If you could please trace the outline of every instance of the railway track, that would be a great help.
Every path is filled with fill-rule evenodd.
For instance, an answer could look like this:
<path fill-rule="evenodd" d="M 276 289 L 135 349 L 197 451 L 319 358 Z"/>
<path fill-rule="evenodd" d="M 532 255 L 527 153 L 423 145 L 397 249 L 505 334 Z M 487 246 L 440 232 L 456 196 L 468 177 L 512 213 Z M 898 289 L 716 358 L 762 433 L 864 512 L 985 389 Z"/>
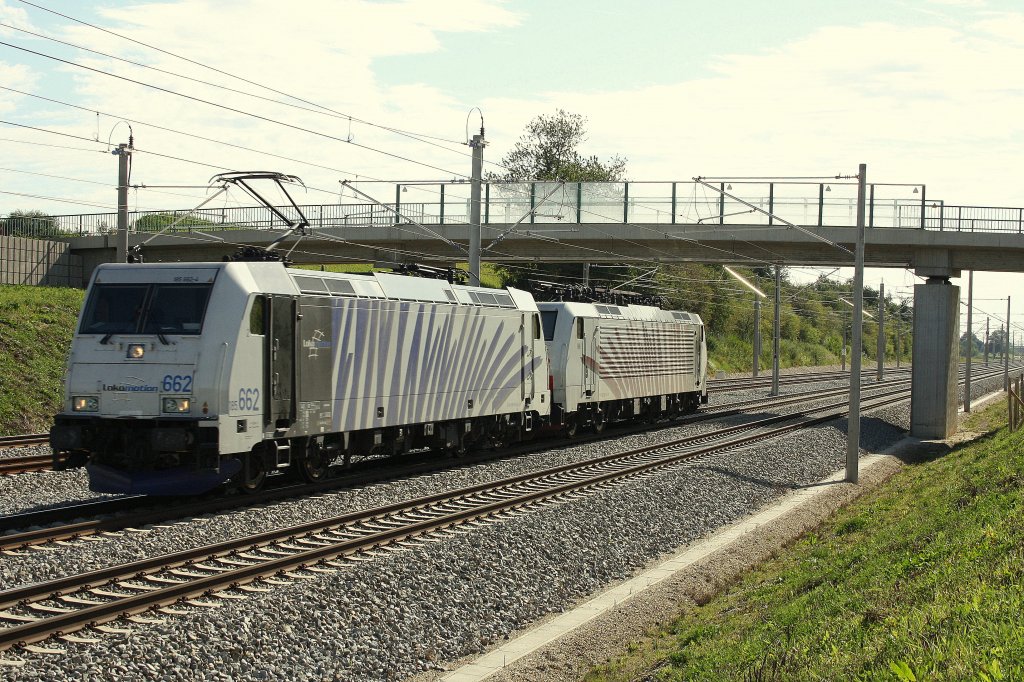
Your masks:
<path fill-rule="evenodd" d="M 164 502 L 157 508 L 152 508 L 152 500 L 142 495 L 90 502 L 0 517 L 0 532 L 29 528 L 33 529 L 0 535 L 0 552 L 9 553 L 53 542 L 75 540 L 100 533 L 111 532 L 184 518 L 273 502 L 350 487 L 453 468 L 452 459 L 441 457 L 411 465 L 394 466 L 381 470 L 379 465 L 364 475 L 347 476 L 315 484 L 298 484 L 266 490 L 258 495 Z M 767 409 L 845 395 L 849 388 L 841 387 L 823 391 L 819 389 L 766 399 L 758 398 L 710 406 L 700 413 L 684 417 L 674 422 L 621 429 L 617 435 L 626 436 L 661 428 L 733 416 L 753 407 Z M 535 442 L 522 446 L 460 459 L 457 464 L 464 466 L 537 451 Z M 599 437 L 590 434 L 574 439 L 553 440 L 544 444 L 546 448 L 580 445 Z M 868 391 L 906 384 L 906 379 L 895 379 L 865 386 Z"/>
<path fill-rule="evenodd" d="M 17 447 L 30 446 L 47 443 L 49 439 L 49 433 L 39 433 L 35 434 L 28 434 L 18 435 L 0 436 L 0 449 Z"/>
<path fill-rule="evenodd" d="M 45 471 L 53 469 L 53 459 L 51 453 L 46 454 L 18 456 L 12 457 L 0 457 L 0 475 L 11 475 L 29 472 Z M 0 450 L 22 447 L 30 447 L 48 443 L 50 434 L 44 433 L 31 434 L 0 436 Z"/>
<path fill-rule="evenodd" d="M 0 459 L 0 475 L 12 475 L 30 472 L 53 470 L 53 457 L 49 454 L 45 455 L 34 455 L 5 458 Z"/>
<path fill-rule="evenodd" d="M 54 467 L 51 454 L 4 458 L 0 458 L 0 475 L 14 475 L 22 473 L 48 471 Z M 27 447 L 49 443 L 49 435 L 45 433 L 5 436 L 0 436 L 0 450 L 16 447 Z M 823 373 L 804 373 L 780 377 L 780 384 L 794 384 L 847 379 L 849 372 L 825 372 Z M 709 380 L 709 386 L 719 390 L 743 388 L 758 388 L 771 384 L 771 379 L 758 378 L 760 379 L 739 379 Z M 874 377 L 874 372 L 864 372 L 865 377 Z M 903 372 L 908 370 L 887 370 L 888 375 L 894 372 Z"/>
<path fill-rule="evenodd" d="M 746 377 L 721 379 L 708 379 L 709 390 L 730 390 L 754 388 L 761 388 L 773 384 L 770 371 L 767 376 L 763 373 L 757 378 Z M 780 385 L 848 380 L 850 375 L 850 371 L 828 371 L 830 372 L 780 374 L 779 381 Z M 908 366 L 899 368 L 886 368 L 885 373 L 886 378 L 894 375 L 901 376 L 909 375 L 911 370 Z M 875 379 L 876 369 L 862 371 L 862 381 Z"/>
<path fill-rule="evenodd" d="M 124 617 L 147 623 L 163 615 L 180 614 L 173 606 L 181 601 L 198 606 L 212 606 L 220 599 L 245 598 L 246 593 L 269 591 L 275 585 L 329 573 L 381 551 L 411 546 L 549 504 L 603 489 L 703 456 L 739 448 L 843 416 L 849 406 L 842 400 L 798 415 L 775 416 L 686 438 L 404 502 L 268 532 L 0 592 L 0 651 L 16 646 L 26 647 L 55 635 L 70 641 L 96 641 L 73 634 Z M 898 388 L 864 402 L 865 410 L 907 398 L 910 389 Z"/>

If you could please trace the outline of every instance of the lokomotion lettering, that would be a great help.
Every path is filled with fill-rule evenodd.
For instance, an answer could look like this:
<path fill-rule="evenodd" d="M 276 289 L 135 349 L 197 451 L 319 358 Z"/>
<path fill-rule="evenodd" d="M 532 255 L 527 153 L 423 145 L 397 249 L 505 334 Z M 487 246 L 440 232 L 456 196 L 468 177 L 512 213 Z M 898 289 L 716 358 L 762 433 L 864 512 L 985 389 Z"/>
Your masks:
<path fill-rule="evenodd" d="M 121 392 L 158 392 L 158 386 L 150 386 L 148 385 L 138 386 L 119 384 L 102 384 L 102 391 Z"/>

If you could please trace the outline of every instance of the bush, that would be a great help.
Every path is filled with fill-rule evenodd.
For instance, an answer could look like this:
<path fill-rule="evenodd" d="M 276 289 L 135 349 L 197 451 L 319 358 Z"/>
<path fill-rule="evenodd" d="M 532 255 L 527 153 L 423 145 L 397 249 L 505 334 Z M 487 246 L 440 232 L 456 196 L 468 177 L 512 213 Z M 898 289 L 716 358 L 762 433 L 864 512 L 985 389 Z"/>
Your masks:
<path fill-rule="evenodd" d="M 0 220 L 0 234 L 19 237 L 42 238 L 65 236 L 57 228 L 56 220 L 47 213 L 36 210 L 25 211 L 15 210 L 8 214 L 7 218 Z"/>

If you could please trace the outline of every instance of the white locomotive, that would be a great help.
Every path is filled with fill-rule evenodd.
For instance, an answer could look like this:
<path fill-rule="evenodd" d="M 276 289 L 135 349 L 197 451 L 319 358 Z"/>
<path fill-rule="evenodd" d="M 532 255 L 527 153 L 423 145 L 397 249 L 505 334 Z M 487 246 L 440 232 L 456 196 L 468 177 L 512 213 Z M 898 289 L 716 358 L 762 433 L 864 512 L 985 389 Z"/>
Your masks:
<path fill-rule="evenodd" d="M 210 490 L 230 480 L 244 490 L 257 490 L 271 472 L 290 469 L 313 481 L 327 477 L 331 465 L 366 456 L 396 454 L 415 448 L 463 449 L 530 439 L 544 426 L 564 427 L 570 434 L 586 424 L 600 431 L 608 421 L 637 417 L 657 418 L 694 410 L 706 398 L 704 329 L 698 316 L 650 307 L 571 303 L 536 303 L 528 292 L 453 285 L 445 281 L 376 273 L 364 275 L 289 269 L 279 262 L 225 262 L 221 263 L 105 264 L 95 270 L 73 340 L 67 371 L 65 403 L 50 434 L 55 457 L 85 457 L 93 491 L 184 495 Z"/>
<path fill-rule="evenodd" d="M 590 425 L 599 432 L 611 421 L 640 418 L 652 421 L 663 416 L 673 417 L 696 411 L 700 403 L 707 403 L 706 368 L 706 343 L 703 323 L 696 314 L 640 305 L 625 306 L 574 302 L 543 302 L 538 304 L 541 313 L 551 369 L 552 402 L 555 406 L 554 419 L 563 422 L 571 435 L 581 426 Z"/>

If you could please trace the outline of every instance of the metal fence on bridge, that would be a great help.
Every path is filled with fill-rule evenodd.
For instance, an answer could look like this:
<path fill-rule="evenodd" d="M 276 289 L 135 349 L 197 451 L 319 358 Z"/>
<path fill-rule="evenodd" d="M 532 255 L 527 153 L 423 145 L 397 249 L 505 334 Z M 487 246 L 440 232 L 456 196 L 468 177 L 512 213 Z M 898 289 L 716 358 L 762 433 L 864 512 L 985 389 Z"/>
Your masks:
<path fill-rule="evenodd" d="M 485 183 L 482 189 L 481 221 L 486 225 L 545 224 L 550 232 L 557 225 L 616 223 L 622 224 L 706 226 L 712 232 L 716 226 L 741 225 L 768 226 L 786 221 L 807 227 L 856 225 L 856 183 L 716 181 L 713 188 L 694 182 L 557 183 L 553 182 Z M 467 224 L 470 213 L 470 183 L 409 182 L 396 184 L 377 205 L 369 202 L 304 205 L 300 207 L 313 229 L 400 226 L 414 221 L 430 226 Z M 925 185 L 897 184 L 872 184 L 868 186 L 867 227 L 947 231 L 1024 233 L 1024 208 L 946 205 L 944 201 L 927 199 Z M 179 218 L 185 218 L 171 231 L 198 232 L 231 229 L 280 229 L 284 224 L 263 207 L 228 207 L 211 209 L 129 212 L 130 230 L 143 234 L 162 230 Z M 116 229 L 117 217 L 115 213 L 47 216 L 0 221 L 0 234 L 54 238 L 108 234 Z"/>

